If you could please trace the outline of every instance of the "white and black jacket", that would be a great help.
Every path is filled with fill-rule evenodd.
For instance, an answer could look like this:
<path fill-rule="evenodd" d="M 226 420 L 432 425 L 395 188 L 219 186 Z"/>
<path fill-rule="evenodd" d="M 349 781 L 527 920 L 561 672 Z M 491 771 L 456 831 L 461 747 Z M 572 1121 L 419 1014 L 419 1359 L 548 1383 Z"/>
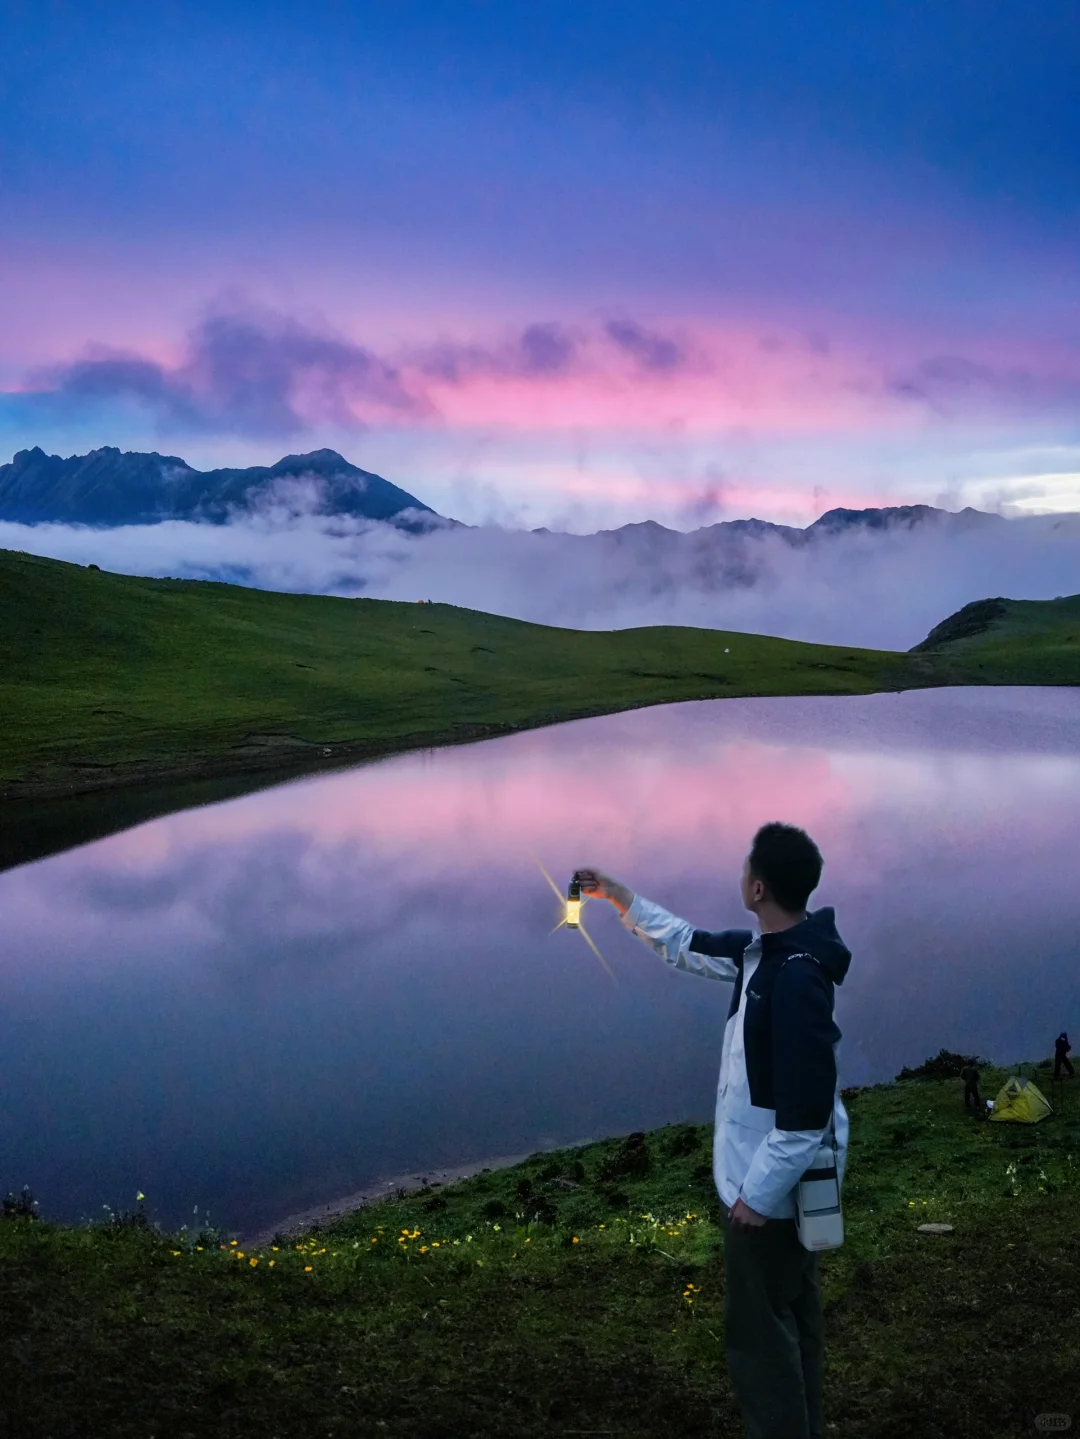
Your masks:
<path fill-rule="evenodd" d="M 841 1035 L 833 1016 L 834 985 L 842 982 L 852 957 L 836 930 L 833 908 L 818 909 L 790 929 L 762 934 L 751 930 L 702 931 L 638 895 L 621 921 L 669 964 L 690 974 L 734 983 L 724 1034 L 716 1108 L 713 1169 L 719 1197 L 729 1208 L 739 1196 L 752 1209 L 772 1219 L 795 1216 L 794 1189 L 834 1120 L 839 1180 L 843 1182 L 849 1131 L 848 1117 L 839 1092 L 836 1056 Z"/>

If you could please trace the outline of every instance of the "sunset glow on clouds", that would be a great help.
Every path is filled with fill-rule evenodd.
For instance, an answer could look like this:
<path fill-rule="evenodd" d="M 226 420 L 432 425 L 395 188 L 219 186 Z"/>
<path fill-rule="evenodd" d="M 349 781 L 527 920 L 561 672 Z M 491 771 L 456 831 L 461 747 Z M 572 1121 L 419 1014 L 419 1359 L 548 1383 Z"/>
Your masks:
<path fill-rule="evenodd" d="M 1020 514 L 1080 505 L 1080 375 L 1077 39 L 1068 4 L 1022 7 L 916 16 L 899 5 L 868 14 L 828 0 L 773 15 L 771 7 L 554 3 L 537 12 L 415 0 L 415 4 L 213 9 L 188 3 L 166 17 L 112 2 L 81 18 L 47 5 L 5 22 L 11 55 L 0 176 L 6 206 L 0 244 L 5 322 L 0 338 L 0 454 L 35 444 L 64 455 L 103 444 L 177 452 L 195 466 L 272 462 L 284 452 L 331 446 L 459 518 L 587 530 L 651 516 L 679 527 L 750 514 L 804 524 L 832 504 L 977 503 Z"/>

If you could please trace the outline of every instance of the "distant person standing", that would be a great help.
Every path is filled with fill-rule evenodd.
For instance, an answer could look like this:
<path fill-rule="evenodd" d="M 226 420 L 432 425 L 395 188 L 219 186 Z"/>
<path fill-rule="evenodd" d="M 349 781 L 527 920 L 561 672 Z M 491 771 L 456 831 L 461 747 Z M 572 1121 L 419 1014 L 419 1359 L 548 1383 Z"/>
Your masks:
<path fill-rule="evenodd" d="M 1058 1079 L 1064 1067 L 1069 1077 L 1074 1077 L 1074 1068 L 1068 1057 L 1068 1053 L 1071 1048 L 1067 1033 L 1063 1031 L 1055 1041 L 1055 1061 L 1053 1079 Z"/>
<path fill-rule="evenodd" d="M 838 1183 L 842 1184 L 850 1123 L 838 1087 L 836 1049 L 841 1036 L 833 1017 L 834 988 L 847 974 L 852 955 L 836 930 L 832 907 L 808 912 L 807 901 L 819 883 L 823 859 L 809 835 L 794 826 L 772 822 L 758 830 L 743 866 L 740 896 L 759 928 L 709 932 L 698 929 L 596 869 L 579 869 L 575 875 L 585 896 L 609 900 L 622 915 L 622 924 L 677 970 L 734 985 L 723 1036 L 715 1121 L 713 1169 L 723 1217 L 726 1349 L 731 1381 L 750 1439 L 818 1439 L 822 1434 L 823 1319 L 817 1254 L 802 1247 L 796 1231 L 794 1190 L 834 1124 Z"/>
<path fill-rule="evenodd" d="M 985 1109 L 979 1088 L 980 1070 L 973 1064 L 967 1064 L 961 1070 L 961 1078 L 965 1081 L 964 1098 L 965 1110 L 972 1109 L 979 1115 L 985 1114 Z"/>

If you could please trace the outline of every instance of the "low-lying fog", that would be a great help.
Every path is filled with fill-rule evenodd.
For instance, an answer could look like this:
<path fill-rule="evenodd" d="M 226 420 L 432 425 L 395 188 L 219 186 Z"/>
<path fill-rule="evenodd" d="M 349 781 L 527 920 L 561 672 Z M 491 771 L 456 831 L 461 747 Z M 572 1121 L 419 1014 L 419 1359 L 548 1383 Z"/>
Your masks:
<path fill-rule="evenodd" d="M 1080 514 L 1002 520 L 994 516 L 970 525 L 953 518 L 882 532 L 844 532 L 794 547 L 778 536 L 746 537 L 713 525 L 687 534 L 644 524 L 587 536 L 483 527 L 450 527 L 415 536 L 385 524 L 308 513 L 280 512 L 239 517 L 227 525 L 175 522 L 101 530 L 52 524 L 33 526 L 0 523 L 0 546 L 134 574 L 227 580 L 268 589 L 405 600 L 429 599 L 561 626 L 597 629 L 663 624 L 726 628 L 823 642 L 905 649 L 920 641 L 934 624 L 971 600 L 985 597 L 1050 598 L 1080 591 Z"/>

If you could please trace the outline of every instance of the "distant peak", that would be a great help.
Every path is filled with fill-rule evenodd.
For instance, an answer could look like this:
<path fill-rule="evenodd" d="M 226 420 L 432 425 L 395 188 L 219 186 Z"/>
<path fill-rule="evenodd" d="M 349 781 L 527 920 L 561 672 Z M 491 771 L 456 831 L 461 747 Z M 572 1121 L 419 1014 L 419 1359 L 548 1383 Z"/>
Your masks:
<path fill-rule="evenodd" d="M 338 463 L 351 467 L 350 463 L 340 453 L 328 448 L 323 448 L 308 453 L 287 455 L 277 462 L 275 467 L 313 462 L 326 463 Z"/>

